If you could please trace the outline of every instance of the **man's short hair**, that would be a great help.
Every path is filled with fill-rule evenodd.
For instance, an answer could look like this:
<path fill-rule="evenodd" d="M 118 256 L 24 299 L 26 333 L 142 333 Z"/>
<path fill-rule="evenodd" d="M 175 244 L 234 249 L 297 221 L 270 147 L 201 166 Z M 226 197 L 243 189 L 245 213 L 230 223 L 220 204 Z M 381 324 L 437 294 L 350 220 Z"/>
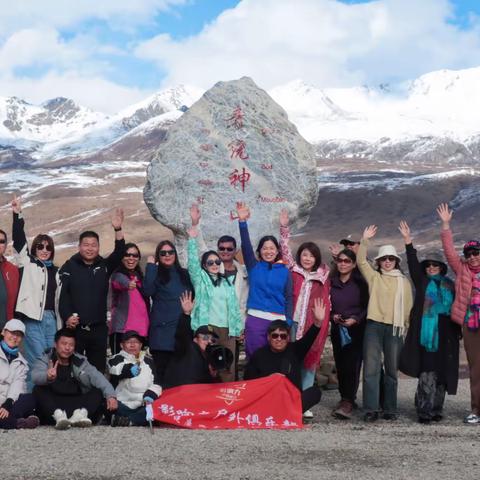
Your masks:
<path fill-rule="evenodd" d="M 217 242 L 217 248 L 220 244 L 225 243 L 233 243 L 234 248 L 237 248 L 237 244 L 235 238 L 231 236 L 227 235 L 224 235 L 220 237 Z"/>
<path fill-rule="evenodd" d="M 75 330 L 68 328 L 62 328 L 55 333 L 54 340 L 56 343 L 62 337 L 66 337 L 76 339 Z"/>
<path fill-rule="evenodd" d="M 290 330 L 290 326 L 289 325 L 286 321 L 282 320 L 278 319 L 280 320 L 275 320 L 271 322 L 268 328 L 267 333 L 269 334 L 277 329 L 284 330 L 287 332 L 291 331 Z"/>
<path fill-rule="evenodd" d="M 79 243 L 81 243 L 84 238 L 95 238 L 99 243 L 99 235 L 94 231 L 85 231 L 81 233 L 79 237 Z"/>

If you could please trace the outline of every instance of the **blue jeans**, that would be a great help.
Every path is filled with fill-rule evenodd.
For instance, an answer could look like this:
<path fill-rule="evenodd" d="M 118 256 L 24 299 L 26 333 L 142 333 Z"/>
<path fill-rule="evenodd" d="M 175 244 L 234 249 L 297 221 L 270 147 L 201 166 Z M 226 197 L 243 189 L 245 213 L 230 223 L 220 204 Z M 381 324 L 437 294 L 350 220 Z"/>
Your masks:
<path fill-rule="evenodd" d="M 132 423 L 136 426 L 147 426 L 146 415 L 146 411 L 144 406 L 139 407 L 135 409 L 130 408 L 125 405 L 121 402 L 118 402 L 118 408 L 115 414 L 121 416 L 128 417 Z"/>
<path fill-rule="evenodd" d="M 41 321 L 31 320 L 25 320 L 24 322 L 26 329 L 25 337 L 23 342 L 24 346 L 25 357 L 29 366 L 29 371 L 27 375 L 27 388 L 28 392 L 32 392 L 33 386 L 31 379 L 31 370 L 36 359 L 42 356 L 46 349 L 53 347 L 55 334 L 57 330 L 57 325 L 55 313 L 49 310 L 45 310 Z"/>
<path fill-rule="evenodd" d="M 302 367 L 301 373 L 302 379 L 302 391 L 306 390 L 314 385 L 316 369 L 309 370 L 304 367 Z"/>
<path fill-rule="evenodd" d="M 383 355 L 383 364 L 385 369 L 384 382 L 384 400 L 383 411 L 387 414 L 395 414 L 397 410 L 398 368 L 399 358 L 403 342 L 403 338 L 393 335 L 393 326 L 370 320 L 367 320 L 363 346 L 363 407 L 366 412 L 375 412 L 379 410 L 379 405 L 380 383 L 382 364 L 382 353 Z"/>

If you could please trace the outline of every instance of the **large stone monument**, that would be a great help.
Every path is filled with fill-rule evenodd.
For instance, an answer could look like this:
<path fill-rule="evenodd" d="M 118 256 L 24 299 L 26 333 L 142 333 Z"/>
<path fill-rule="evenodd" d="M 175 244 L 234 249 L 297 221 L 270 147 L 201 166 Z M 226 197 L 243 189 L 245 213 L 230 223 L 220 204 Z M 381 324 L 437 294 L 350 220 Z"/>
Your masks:
<path fill-rule="evenodd" d="M 282 208 L 287 208 L 297 229 L 307 221 L 310 210 L 316 203 L 318 191 L 313 147 L 298 133 L 297 129 L 288 119 L 286 112 L 247 76 L 238 80 L 218 83 L 204 94 L 169 130 L 165 142 L 161 144 L 147 171 L 147 181 L 144 191 L 144 199 L 153 217 L 173 231 L 181 246 L 186 236 L 186 230 L 190 225 L 189 206 L 197 202 L 202 210 L 202 231 L 207 244 L 213 245 L 219 235 L 228 234 L 239 237 L 235 210 L 236 202 L 247 202 L 252 212 L 249 224 L 253 244 L 264 234 L 278 234 L 278 214 Z"/>

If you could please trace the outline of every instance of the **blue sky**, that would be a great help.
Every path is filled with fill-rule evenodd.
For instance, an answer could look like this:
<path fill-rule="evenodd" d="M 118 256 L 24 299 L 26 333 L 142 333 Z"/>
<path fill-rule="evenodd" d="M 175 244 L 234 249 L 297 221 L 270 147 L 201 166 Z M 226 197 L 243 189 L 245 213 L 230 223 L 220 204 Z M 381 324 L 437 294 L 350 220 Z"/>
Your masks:
<path fill-rule="evenodd" d="M 60 0 L 25 0 L 16 2 L 0 0 L 0 96 L 15 95 L 37 103 L 54 96 L 65 95 L 98 110 L 113 112 L 165 87 L 184 83 L 206 89 L 216 81 L 250 75 L 265 89 L 300 78 L 319 86 L 348 86 L 407 80 L 436 69 L 459 69 L 480 66 L 480 0 L 225 0 L 83 0 L 79 3 Z"/>

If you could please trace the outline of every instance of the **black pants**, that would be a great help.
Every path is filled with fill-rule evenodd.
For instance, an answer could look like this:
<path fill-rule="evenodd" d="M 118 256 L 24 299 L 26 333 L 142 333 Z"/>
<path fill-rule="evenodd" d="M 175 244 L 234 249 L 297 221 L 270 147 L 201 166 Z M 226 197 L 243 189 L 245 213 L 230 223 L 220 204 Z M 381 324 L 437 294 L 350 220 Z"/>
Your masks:
<path fill-rule="evenodd" d="M 163 386 L 164 377 L 167 366 L 170 360 L 174 353 L 170 351 L 154 350 L 149 350 L 152 356 L 155 364 L 156 371 L 160 384 Z"/>
<path fill-rule="evenodd" d="M 54 420 L 52 416 L 56 409 L 64 410 L 69 418 L 73 414 L 74 410 L 81 408 L 87 408 L 89 419 L 95 419 L 102 405 L 103 399 L 101 391 L 95 388 L 84 394 L 74 395 L 61 395 L 53 392 L 50 386 L 35 386 L 33 390 L 33 394 L 35 398 L 37 407 L 37 412 L 42 424 L 53 424 Z"/>
<path fill-rule="evenodd" d="M 415 402 L 417 410 L 417 414 L 420 419 L 431 420 L 436 416 L 441 416 L 445 399 L 446 391 L 446 385 L 438 381 L 436 372 L 431 371 L 429 372 L 421 372 L 419 378 L 417 389 L 415 397 Z"/>
<path fill-rule="evenodd" d="M 346 400 L 352 403 L 355 401 L 359 385 L 359 381 L 363 355 L 363 330 L 351 334 L 352 342 L 342 348 L 338 326 L 332 323 L 331 338 L 337 373 L 340 394 L 342 400 Z M 361 326 L 356 328 L 362 328 Z"/>
<path fill-rule="evenodd" d="M 8 417 L 4 419 L 0 419 L 0 429 L 15 429 L 18 419 L 27 417 L 34 414 L 35 406 L 35 400 L 33 394 L 20 394 L 17 400 L 13 404 Z"/>
<path fill-rule="evenodd" d="M 322 393 L 318 386 L 315 385 L 301 392 L 302 406 L 302 413 L 308 410 L 318 403 L 320 402 Z"/>
<path fill-rule="evenodd" d="M 124 333 L 114 333 L 109 335 L 109 343 L 111 354 L 111 355 L 115 355 L 119 353 L 121 349 L 121 345 L 120 345 L 123 334 Z"/>
<path fill-rule="evenodd" d="M 76 351 L 81 354 L 86 356 L 90 364 L 94 366 L 102 373 L 104 373 L 106 365 L 106 355 L 108 331 L 106 324 L 90 325 L 88 330 L 78 326 L 75 331 L 76 333 Z"/>

